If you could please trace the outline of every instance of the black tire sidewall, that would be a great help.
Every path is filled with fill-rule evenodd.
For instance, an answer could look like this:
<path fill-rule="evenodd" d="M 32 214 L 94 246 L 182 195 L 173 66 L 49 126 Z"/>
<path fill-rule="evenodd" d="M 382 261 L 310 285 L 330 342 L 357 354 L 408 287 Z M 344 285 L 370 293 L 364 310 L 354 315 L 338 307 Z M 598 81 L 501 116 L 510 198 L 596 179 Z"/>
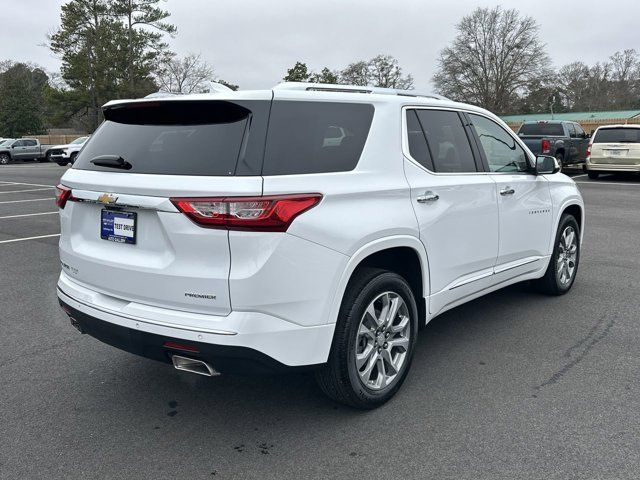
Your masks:
<path fill-rule="evenodd" d="M 395 273 L 385 272 L 374 278 L 362 289 L 349 309 L 344 318 L 349 323 L 343 333 L 347 335 L 346 352 L 342 352 L 341 361 L 347 362 L 348 377 L 355 394 L 363 403 L 374 405 L 383 403 L 390 399 L 400 387 L 409 371 L 414 352 L 418 330 L 417 309 L 413 293 L 404 279 Z M 361 318 L 369 304 L 379 295 L 389 290 L 401 296 L 408 308 L 410 316 L 410 337 L 408 357 L 399 376 L 393 384 L 380 390 L 373 390 L 366 387 L 362 382 L 355 366 L 355 350 L 356 334 Z"/>
<path fill-rule="evenodd" d="M 8 155 L 4 154 L 2 155 L 0 155 L 0 165 L 6 165 L 10 163 L 10 158 Z"/>
<path fill-rule="evenodd" d="M 574 217 L 570 215 L 563 215 L 559 224 L 556 235 L 553 253 L 551 260 L 552 263 L 553 275 L 559 293 L 565 293 L 569 291 L 573 285 L 577 276 L 580 262 L 581 249 L 580 240 L 580 229 L 578 224 Z M 568 225 L 573 227 L 577 237 L 577 253 L 574 272 L 570 283 L 566 286 L 562 285 L 558 278 L 557 269 L 557 261 L 559 253 L 559 244 L 561 236 Z"/>

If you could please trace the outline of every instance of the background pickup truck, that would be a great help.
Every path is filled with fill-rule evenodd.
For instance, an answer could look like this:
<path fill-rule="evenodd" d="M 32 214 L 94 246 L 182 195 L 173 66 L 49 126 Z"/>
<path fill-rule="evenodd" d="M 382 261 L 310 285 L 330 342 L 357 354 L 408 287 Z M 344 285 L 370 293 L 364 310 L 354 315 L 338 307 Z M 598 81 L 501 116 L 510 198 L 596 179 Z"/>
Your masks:
<path fill-rule="evenodd" d="M 520 127 L 518 135 L 529 148 L 534 155 L 548 155 L 556 157 L 561 166 L 566 165 L 584 163 L 587 155 L 587 150 L 589 143 L 589 136 L 578 123 L 566 121 L 535 121 L 533 122 L 524 122 Z"/>
<path fill-rule="evenodd" d="M 49 160 L 49 151 L 52 146 L 50 145 L 41 145 L 39 141 L 35 139 L 17 139 L 10 142 L 4 142 L 0 147 L 0 165 L 5 165 L 13 161 L 22 160 L 31 160 L 42 161 Z"/>

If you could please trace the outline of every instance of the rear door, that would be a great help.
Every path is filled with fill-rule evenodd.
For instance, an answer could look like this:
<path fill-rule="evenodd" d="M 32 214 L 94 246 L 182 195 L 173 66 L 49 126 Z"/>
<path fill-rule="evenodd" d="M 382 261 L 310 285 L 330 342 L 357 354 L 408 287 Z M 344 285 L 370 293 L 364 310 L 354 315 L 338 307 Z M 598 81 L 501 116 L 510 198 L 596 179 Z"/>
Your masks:
<path fill-rule="evenodd" d="M 499 207 L 500 224 L 499 231 L 499 250 L 494 273 L 499 274 L 504 272 L 506 276 L 516 276 L 538 268 L 544 263 L 548 250 L 552 225 L 552 205 L 548 181 L 544 177 L 533 174 L 527 154 L 508 130 L 493 120 L 482 115 L 469 113 L 469 118 L 488 169 L 495 183 Z"/>
<path fill-rule="evenodd" d="M 60 243 L 60 256 L 64 274 L 78 284 L 105 295 L 108 302 L 132 302 L 184 311 L 222 315 L 230 313 L 228 280 L 230 265 L 228 230 L 218 228 L 206 228 L 191 221 L 188 216 L 178 211 L 171 198 L 205 198 L 211 208 L 202 215 L 215 215 L 216 199 L 227 196 L 258 196 L 262 194 L 262 179 L 260 173 L 270 102 L 270 97 L 260 99 L 217 101 L 164 100 L 117 104 L 105 110 L 105 121 L 87 143 L 72 168 L 62 178 L 61 183 L 72 189 L 74 201 L 69 201 L 61 212 L 62 233 Z"/>
<path fill-rule="evenodd" d="M 573 123 L 565 123 L 564 125 L 566 130 L 568 134 L 568 139 L 566 139 L 567 147 L 565 151 L 565 163 L 574 163 L 579 156 L 579 152 L 580 142 L 576 129 Z"/>
<path fill-rule="evenodd" d="M 35 140 L 31 139 L 26 139 L 24 140 L 26 148 L 25 151 L 25 157 L 23 158 L 30 159 L 35 159 L 40 157 L 41 153 L 40 147 L 39 143 Z"/>
<path fill-rule="evenodd" d="M 421 239 L 427 250 L 429 258 L 431 293 L 429 310 L 434 314 L 475 293 L 490 285 L 498 250 L 499 220 L 496 187 L 492 178 L 483 172 L 475 147 L 469 140 L 470 134 L 464 124 L 462 115 L 455 111 L 412 108 L 405 110 L 405 155 L 412 160 L 405 161 L 405 173 L 411 189 L 411 201 L 418 221 Z"/>

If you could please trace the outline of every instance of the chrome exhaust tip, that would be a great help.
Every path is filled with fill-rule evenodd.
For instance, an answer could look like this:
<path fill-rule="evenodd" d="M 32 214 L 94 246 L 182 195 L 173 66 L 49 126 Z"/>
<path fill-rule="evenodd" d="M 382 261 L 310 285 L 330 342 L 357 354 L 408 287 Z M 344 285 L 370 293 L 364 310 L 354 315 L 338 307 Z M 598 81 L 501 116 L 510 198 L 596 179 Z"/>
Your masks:
<path fill-rule="evenodd" d="M 220 375 L 220 373 L 214 369 L 208 364 L 200 360 L 177 355 L 173 355 L 172 360 L 173 364 L 176 369 L 210 377 Z"/>

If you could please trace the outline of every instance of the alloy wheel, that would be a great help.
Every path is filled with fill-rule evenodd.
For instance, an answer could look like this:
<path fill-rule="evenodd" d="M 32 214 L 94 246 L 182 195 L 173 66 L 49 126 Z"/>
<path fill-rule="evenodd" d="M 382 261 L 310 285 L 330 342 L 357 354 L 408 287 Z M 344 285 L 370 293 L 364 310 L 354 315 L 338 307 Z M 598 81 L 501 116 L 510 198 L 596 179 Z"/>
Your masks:
<path fill-rule="evenodd" d="M 388 291 L 379 295 L 369 304 L 362 317 L 357 332 L 355 347 L 355 364 L 360 379 L 365 386 L 373 390 L 380 390 L 390 385 L 399 377 L 408 357 L 411 331 L 409 309 L 401 296 L 394 292 Z"/>
<path fill-rule="evenodd" d="M 567 286 L 572 280 L 575 273 L 578 249 L 576 232 L 573 226 L 567 226 L 560 237 L 556 268 L 556 272 L 558 279 L 562 286 Z"/>

